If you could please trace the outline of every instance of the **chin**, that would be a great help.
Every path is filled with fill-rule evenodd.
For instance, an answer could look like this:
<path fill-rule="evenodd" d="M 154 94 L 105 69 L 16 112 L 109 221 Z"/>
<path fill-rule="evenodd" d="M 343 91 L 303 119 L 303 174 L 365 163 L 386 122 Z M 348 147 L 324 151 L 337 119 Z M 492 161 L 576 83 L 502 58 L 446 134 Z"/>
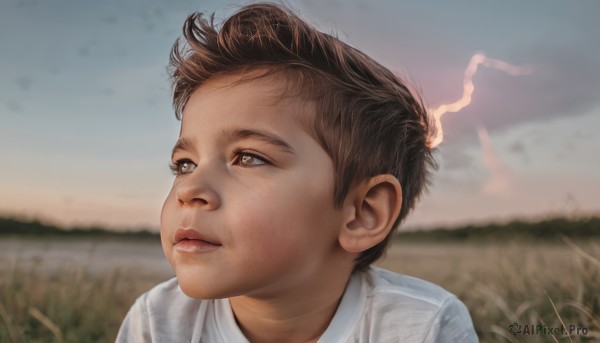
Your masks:
<path fill-rule="evenodd" d="M 200 278 L 191 276 L 187 274 L 180 275 L 180 273 L 176 273 L 179 286 L 183 293 L 189 297 L 197 299 L 206 299 L 204 300 L 226 298 L 230 296 L 226 293 L 228 292 L 223 292 L 223 288 L 213 284 L 214 280 L 203 280 Z"/>
<path fill-rule="evenodd" d="M 178 282 L 179 286 L 183 293 L 189 297 L 197 299 L 203 299 L 207 300 L 212 299 L 216 299 L 221 298 L 215 294 L 198 283 L 193 283 L 187 282 L 178 277 Z"/>

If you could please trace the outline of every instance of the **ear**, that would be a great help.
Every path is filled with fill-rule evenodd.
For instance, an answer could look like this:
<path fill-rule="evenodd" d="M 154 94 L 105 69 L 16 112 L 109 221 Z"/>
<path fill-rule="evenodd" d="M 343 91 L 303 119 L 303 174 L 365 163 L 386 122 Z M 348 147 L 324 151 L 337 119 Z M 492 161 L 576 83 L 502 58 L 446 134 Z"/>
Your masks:
<path fill-rule="evenodd" d="M 360 183 L 350 191 L 344 203 L 344 225 L 340 231 L 338 239 L 341 246 L 348 252 L 356 253 L 364 251 L 383 241 L 392 228 L 395 220 L 399 214 L 402 202 L 402 191 L 399 181 L 392 174 L 380 174 Z"/>

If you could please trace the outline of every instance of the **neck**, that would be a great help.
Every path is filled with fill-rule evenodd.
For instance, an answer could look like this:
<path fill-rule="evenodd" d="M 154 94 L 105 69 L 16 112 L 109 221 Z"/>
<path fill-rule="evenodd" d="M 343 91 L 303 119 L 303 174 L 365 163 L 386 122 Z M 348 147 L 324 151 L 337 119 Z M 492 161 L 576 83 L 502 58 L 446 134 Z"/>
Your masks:
<path fill-rule="evenodd" d="M 316 342 L 326 329 L 334 316 L 345 290 L 352 268 L 340 268 L 324 271 L 305 281 L 297 283 L 273 296 L 252 296 L 246 295 L 229 298 L 230 303 L 239 327 L 249 341 L 253 343 L 274 342 L 284 342 L 303 343 Z"/>

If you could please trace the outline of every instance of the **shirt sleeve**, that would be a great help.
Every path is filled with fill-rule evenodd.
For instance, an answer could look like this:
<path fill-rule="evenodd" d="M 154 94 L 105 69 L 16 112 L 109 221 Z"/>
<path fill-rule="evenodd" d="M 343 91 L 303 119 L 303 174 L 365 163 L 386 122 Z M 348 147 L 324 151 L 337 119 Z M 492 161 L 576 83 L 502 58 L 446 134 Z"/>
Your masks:
<path fill-rule="evenodd" d="M 152 341 L 150 331 L 149 318 L 149 314 L 147 310 L 146 302 L 147 294 L 145 294 L 137 299 L 127 314 L 121 326 L 116 339 L 116 343 L 127 343 L 150 342 Z"/>
<path fill-rule="evenodd" d="M 479 341 L 473 326 L 472 320 L 466 307 L 456 296 L 452 295 L 442 305 L 438 313 L 431 323 L 427 334 L 423 342 L 426 343 L 442 343 L 461 342 L 470 343 Z"/>

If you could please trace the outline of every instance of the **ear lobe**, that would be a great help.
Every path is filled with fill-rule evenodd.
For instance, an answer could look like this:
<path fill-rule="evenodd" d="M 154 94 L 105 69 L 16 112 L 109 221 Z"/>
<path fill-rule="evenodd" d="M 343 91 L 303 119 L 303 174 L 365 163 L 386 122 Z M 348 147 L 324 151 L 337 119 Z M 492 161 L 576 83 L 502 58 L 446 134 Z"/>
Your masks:
<path fill-rule="evenodd" d="M 339 235 L 339 243 L 348 252 L 356 253 L 364 251 L 374 246 L 385 239 L 400 211 L 402 200 L 402 194 L 400 185 L 397 179 L 391 174 L 382 174 L 373 177 L 355 187 L 349 195 L 345 204 L 347 215 L 347 220 Z"/>

